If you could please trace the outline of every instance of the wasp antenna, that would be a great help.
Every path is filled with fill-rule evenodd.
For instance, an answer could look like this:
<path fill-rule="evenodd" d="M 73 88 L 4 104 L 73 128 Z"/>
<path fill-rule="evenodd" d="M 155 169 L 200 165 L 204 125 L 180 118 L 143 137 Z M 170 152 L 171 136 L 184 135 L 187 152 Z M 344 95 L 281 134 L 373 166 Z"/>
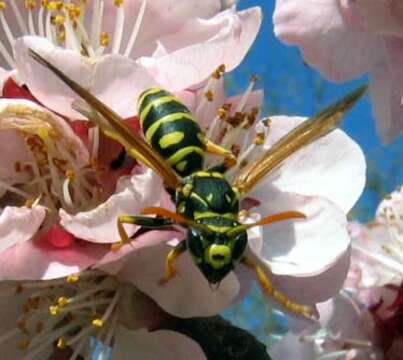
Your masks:
<path fill-rule="evenodd" d="M 297 211 L 287 211 L 284 212 L 267 216 L 257 222 L 249 224 L 243 224 L 229 230 L 227 233 L 228 236 L 232 236 L 236 235 L 241 232 L 249 229 L 256 226 L 262 226 L 270 224 L 275 222 L 292 219 L 305 219 L 308 217 L 304 213 Z"/>

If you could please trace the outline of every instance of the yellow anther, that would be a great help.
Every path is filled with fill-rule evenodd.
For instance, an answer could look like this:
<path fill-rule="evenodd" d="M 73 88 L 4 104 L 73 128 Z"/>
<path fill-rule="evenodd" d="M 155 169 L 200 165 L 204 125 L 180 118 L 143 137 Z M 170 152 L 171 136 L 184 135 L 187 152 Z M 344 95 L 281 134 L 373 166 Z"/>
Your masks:
<path fill-rule="evenodd" d="M 226 65 L 222 64 L 213 72 L 212 77 L 216 79 L 220 79 L 221 77 L 225 72 L 225 66 Z"/>
<path fill-rule="evenodd" d="M 103 320 L 99 318 L 95 318 L 97 319 L 92 320 L 92 325 L 96 327 L 100 327 L 99 328 L 103 326 L 104 324 Z"/>
<path fill-rule="evenodd" d="M 3 10 L 5 10 L 7 8 L 7 4 L 5 2 L 1 1 L 0 4 L 0 11 Z"/>
<path fill-rule="evenodd" d="M 60 349 L 65 349 L 67 346 L 67 342 L 65 338 L 62 337 L 58 339 L 57 344 L 56 346 Z"/>
<path fill-rule="evenodd" d="M 74 171 L 70 170 L 68 170 L 65 172 L 65 176 L 71 181 L 74 181 L 76 179 L 76 175 Z"/>
<path fill-rule="evenodd" d="M 109 45 L 109 36 L 107 32 L 101 32 L 100 37 L 100 44 L 101 46 L 105 46 L 105 47 Z"/>
<path fill-rule="evenodd" d="M 67 306 L 70 302 L 71 300 L 69 298 L 62 296 L 63 297 L 59 297 L 57 302 L 59 307 L 63 308 Z"/>
<path fill-rule="evenodd" d="M 263 119 L 262 122 L 265 127 L 269 127 L 271 125 L 272 121 L 271 119 L 267 117 L 268 118 Z"/>
<path fill-rule="evenodd" d="M 66 279 L 67 283 L 72 284 L 73 284 L 78 282 L 80 278 L 78 274 L 73 274 L 69 275 Z"/>
<path fill-rule="evenodd" d="M 48 4 L 49 4 L 49 0 L 41 0 L 41 5 L 43 8 L 47 8 Z"/>
<path fill-rule="evenodd" d="M 30 343 L 30 340 L 26 338 L 23 339 L 22 339 L 18 342 L 18 346 L 21 350 L 25 350 L 29 347 Z"/>
<path fill-rule="evenodd" d="M 123 5 L 124 1 L 122 0 L 114 0 L 114 3 L 116 7 L 119 7 Z"/>
<path fill-rule="evenodd" d="M 258 78 L 256 75 L 252 75 L 251 78 L 251 82 L 257 82 Z"/>
<path fill-rule="evenodd" d="M 208 101 L 211 101 L 209 102 L 213 101 L 213 92 L 210 90 L 208 90 L 205 94 L 206 97 Z"/>
<path fill-rule="evenodd" d="M 30 199 L 27 199 L 25 202 L 25 207 L 30 208 L 32 208 L 33 203 L 34 205 L 34 200 Z"/>
<path fill-rule="evenodd" d="M 65 17 L 62 15 L 58 15 L 54 17 L 54 23 L 55 25 L 59 25 L 59 26 L 64 24 L 65 22 Z"/>
<path fill-rule="evenodd" d="M 62 9 L 63 5 L 64 4 L 60 1 L 49 1 L 51 2 L 47 2 L 46 8 L 47 6 L 48 11 L 57 11 Z"/>
<path fill-rule="evenodd" d="M 36 6 L 36 1 L 34 0 L 26 0 L 25 3 L 25 7 L 30 10 L 33 10 Z"/>
<path fill-rule="evenodd" d="M 254 140 L 254 144 L 258 145 L 262 145 L 264 142 L 265 138 L 265 134 L 262 132 L 257 134 Z"/>
<path fill-rule="evenodd" d="M 58 305 L 52 305 L 50 306 L 49 307 L 49 313 L 54 316 L 55 316 L 59 315 L 60 311 L 60 309 Z"/>

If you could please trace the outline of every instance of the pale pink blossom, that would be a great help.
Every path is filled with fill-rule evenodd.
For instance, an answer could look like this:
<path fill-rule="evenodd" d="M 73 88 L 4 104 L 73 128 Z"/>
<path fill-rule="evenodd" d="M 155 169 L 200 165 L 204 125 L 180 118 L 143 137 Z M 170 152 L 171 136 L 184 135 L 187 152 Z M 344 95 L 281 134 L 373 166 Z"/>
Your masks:
<path fill-rule="evenodd" d="M 0 286 L 0 307 L 2 314 L 2 321 L 0 325 L 0 342 L 3 360 L 24 359 L 41 360 L 51 355 L 57 346 L 62 349 L 70 349 L 70 359 L 75 359 L 80 355 L 84 357 L 91 355 L 94 349 L 90 344 L 92 337 L 97 338 L 99 358 L 107 357 L 111 347 L 113 360 L 121 360 L 128 359 L 135 354 L 145 359 L 186 359 L 204 360 L 206 357 L 198 344 L 184 335 L 171 331 L 160 329 L 161 325 L 172 317 L 162 311 L 154 302 L 125 281 L 119 274 L 126 271 L 123 265 L 120 271 L 112 275 L 99 271 L 85 271 L 62 278 L 43 281 L 12 281 L 2 282 Z M 44 252 L 44 257 L 50 253 Z"/>
<path fill-rule="evenodd" d="M 237 12 L 235 6 L 225 9 L 229 4 L 222 5 L 219 0 L 211 0 L 201 3 L 197 1 L 132 1 L 122 2 L 82 2 L 77 6 L 54 9 L 55 3 L 51 2 L 47 5 L 29 11 L 21 6 L 19 10 L 22 25 L 21 29 L 16 28 L 19 22 L 13 21 L 12 6 L 2 11 L 2 25 L 7 35 L 3 40 L 9 47 L 3 46 L 2 54 L 8 61 L 10 67 L 17 70 L 15 77 L 19 83 L 26 84 L 34 96 L 47 107 L 70 118 L 83 118 L 80 114 L 71 108 L 71 102 L 77 97 L 62 85 L 57 79 L 28 56 L 27 49 L 32 48 L 88 89 L 125 118 L 135 115 L 136 107 L 133 101 L 145 89 L 157 83 L 171 91 L 180 91 L 205 81 L 218 65 L 225 64 L 228 70 L 235 68 L 242 60 L 255 38 L 261 22 L 260 8 L 253 8 Z M 59 18 L 59 27 L 50 22 L 51 15 Z M 62 24 L 64 40 L 60 40 L 60 28 Z M 85 18 L 80 18 L 78 11 L 85 14 Z M 33 26 L 28 21 L 31 17 Z M 73 26 L 73 22 L 80 25 Z"/>
<path fill-rule="evenodd" d="M 343 81 L 355 78 L 366 73 L 370 73 L 370 94 L 373 101 L 373 111 L 377 121 L 378 129 L 383 140 L 389 142 L 398 136 L 403 130 L 403 108 L 402 104 L 403 90 L 403 8 L 400 0 L 381 0 L 377 1 L 357 0 L 309 0 L 302 2 L 295 0 L 277 0 L 274 15 L 275 34 L 285 43 L 299 47 L 305 60 L 332 81 Z"/>
<path fill-rule="evenodd" d="M 349 224 L 349 228 L 352 239 L 352 250 L 353 248 L 352 265 L 349 274 L 347 286 L 357 290 L 371 289 L 370 295 L 375 289 L 389 284 L 400 285 L 403 280 L 403 248 L 402 244 L 403 234 L 403 224 L 402 220 L 403 208 L 403 195 L 402 188 L 400 188 L 390 194 L 379 204 L 374 222 L 364 225 L 357 223 L 353 223 Z"/>
<path fill-rule="evenodd" d="M 317 306 L 320 314 L 320 321 L 308 325 L 302 330 L 291 331 L 268 351 L 274 360 L 290 359 L 301 360 L 368 360 L 382 359 L 380 352 L 376 347 L 373 342 L 374 331 L 373 322 L 367 310 L 361 308 L 354 298 L 343 292 L 333 298 Z"/>

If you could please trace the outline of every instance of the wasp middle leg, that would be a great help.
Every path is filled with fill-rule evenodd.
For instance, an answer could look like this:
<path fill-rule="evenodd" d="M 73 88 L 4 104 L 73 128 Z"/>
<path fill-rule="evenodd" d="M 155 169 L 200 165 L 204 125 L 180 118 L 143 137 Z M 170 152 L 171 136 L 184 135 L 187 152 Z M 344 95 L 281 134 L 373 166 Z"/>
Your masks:
<path fill-rule="evenodd" d="M 130 239 L 124 227 L 124 224 L 131 224 L 141 226 L 147 228 L 161 228 L 173 225 L 173 220 L 159 217 L 153 218 L 154 217 L 138 216 L 122 215 L 118 217 L 117 224 L 118 230 L 120 237 L 120 241 L 112 245 L 112 250 L 116 251 L 120 249 L 124 245 L 130 242 Z"/>

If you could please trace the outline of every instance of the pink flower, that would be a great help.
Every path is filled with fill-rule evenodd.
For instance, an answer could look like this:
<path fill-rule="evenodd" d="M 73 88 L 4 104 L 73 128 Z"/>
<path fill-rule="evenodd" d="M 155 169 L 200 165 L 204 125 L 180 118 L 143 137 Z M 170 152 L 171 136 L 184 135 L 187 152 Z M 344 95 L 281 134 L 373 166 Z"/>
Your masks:
<path fill-rule="evenodd" d="M 345 81 L 359 76 L 365 73 L 370 73 L 370 89 L 374 114 L 377 119 L 378 128 L 383 140 L 389 142 L 399 135 L 403 129 L 403 108 L 402 104 L 403 90 L 403 8 L 399 0 L 368 1 L 364 0 L 324 0 L 316 1 L 310 0 L 302 2 L 295 0 L 277 0 L 274 15 L 275 34 L 287 44 L 296 45 L 301 49 L 304 59 L 331 80 L 336 81 Z"/>
<path fill-rule="evenodd" d="M 90 340 L 94 337 L 105 347 L 98 350 L 99 358 L 107 357 L 108 352 L 112 349 L 112 359 L 123 360 L 135 354 L 145 359 L 191 359 L 202 360 L 207 359 L 198 344 L 189 338 L 176 332 L 160 329 L 161 325 L 172 317 L 162 311 L 154 302 L 125 281 L 119 273 L 127 272 L 122 265 L 121 271 L 111 275 L 104 272 L 91 270 L 70 275 L 66 278 L 42 281 L 12 281 L 2 282 L 0 286 L 0 307 L 2 314 L 2 321 L 0 325 L 0 344 L 2 351 L 2 359 L 9 360 L 16 358 L 26 360 L 35 359 L 39 360 L 49 357 L 56 348 L 70 350 L 70 359 L 76 359 L 79 355 L 83 357 L 90 356 L 94 350 Z M 78 257 L 82 249 L 76 249 L 76 254 L 70 249 L 70 255 Z M 37 258 L 35 251 L 30 251 L 30 262 Z M 50 251 L 44 252 L 43 257 L 52 256 Z M 149 233 L 142 237 L 154 236 Z M 69 254 L 65 252 L 61 254 L 65 257 Z M 98 256 L 98 261 L 103 256 Z"/>
<path fill-rule="evenodd" d="M 2 10 L 3 27 L 7 30 L 14 8 L 22 21 L 11 24 L 2 52 L 10 67 L 16 69 L 16 77 L 20 83 L 27 85 L 34 96 L 48 108 L 73 119 L 83 117 L 70 107 L 76 96 L 62 86 L 60 82 L 28 56 L 27 48 L 32 48 L 60 68 L 69 76 L 78 81 L 125 118 L 135 115 L 136 107 L 133 102 L 143 90 L 157 83 L 172 91 L 183 90 L 206 80 L 217 66 L 224 63 L 229 70 L 237 66 L 243 58 L 254 40 L 261 22 L 260 8 L 254 8 L 238 12 L 233 7 L 222 11 L 221 2 L 217 0 L 199 1 L 182 0 L 173 4 L 169 1 L 145 1 L 135 0 L 120 2 L 94 0 L 90 2 L 82 2 L 76 6 L 69 3 L 57 8 L 57 2 L 47 2 L 30 10 L 13 4 L 10 8 Z M 16 28 L 21 23 L 20 29 Z"/>
<path fill-rule="evenodd" d="M 318 309 L 320 314 L 320 322 L 312 323 L 303 330 L 296 330 L 288 334 L 269 350 L 270 355 L 275 359 L 316 360 L 334 359 L 341 360 L 353 360 L 382 359 L 378 349 L 373 344 L 373 324 L 370 316 L 368 312 L 360 307 L 358 303 L 344 291 L 332 299 L 318 305 Z"/>
<path fill-rule="evenodd" d="M 400 285 L 403 280 L 403 248 L 402 244 L 403 234 L 403 223 L 401 219 L 403 212 L 403 192 L 401 188 L 392 193 L 380 203 L 377 210 L 377 214 L 374 222 L 365 226 L 358 223 L 351 223 L 349 227 L 352 238 L 353 257 L 352 258 L 352 267 L 349 274 L 349 281 L 347 285 L 354 289 L 359 289 L 378 288 L 389 284 Z"/>

